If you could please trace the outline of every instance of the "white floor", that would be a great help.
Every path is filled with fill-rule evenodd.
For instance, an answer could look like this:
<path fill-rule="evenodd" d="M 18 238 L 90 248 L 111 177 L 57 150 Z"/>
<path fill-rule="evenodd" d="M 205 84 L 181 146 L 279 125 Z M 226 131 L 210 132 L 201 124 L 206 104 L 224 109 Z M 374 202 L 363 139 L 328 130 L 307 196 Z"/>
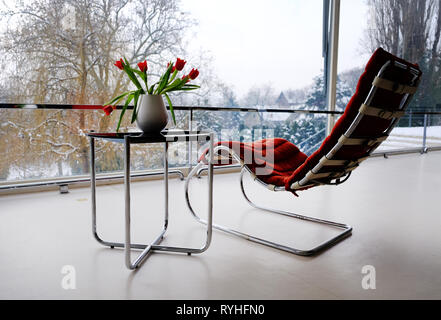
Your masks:
<path fill-rule="evenodd" d="M 287 193 L 274 194 L 249 180 L 246 184 L 250 192 L 259 203 L 349 224 L 354 227 L 353 235 L 317 257 L 299 257 L 215 231 L 211 247 L 203 254 L 190 256 L 178 254 L 153 253 L 138 271 L 132 272 L 125 268 L 123 250 L 104 248 L 93 239 L 91 231 L 90 189 L 75 189 L 64 195 L 54 192 L 35 193 L 0 197 L 0 299 L 91 299 L 362 299 L 441 299 L 441 152 L 432 152 L 425 155 L 406 155 L 371 159 L 362 164 L 344 185 L 333 187 L 320 187 L 302 192 L 298 199 Z M 252 208 L 241 198 L 237 174 L 215 175 L 215 220 L 285 244 L 304 248 L 316 244 L 335 231 L 294 219 L 262 212 Z M 132 235 L 135 242 L 149 242 L 162 228 L 163 186 L 161 181 L 133 183 L 133 226 Z M 171 179 L 170 226 L 163 244 L 169 245 L 202 246 L 206 230 L 191 217 L 185 205 L 182 180 Z M 100 233 L 104 239 L 123 241 L 123 185 L 98 187 L 98 220 Z M 196 208 L 205 209 L 206 178 L 192 182 L 193 197 Z M 372 265 L 376 272 L 376 289 L 365 290 L 362 286 L 362 267 Z M 74 267 L 76 289 L 64 290 L 61 284 L 66 274 L 61 273 L 64 265 Z M 68 276 L 74 276 L 69 268 Z"/>

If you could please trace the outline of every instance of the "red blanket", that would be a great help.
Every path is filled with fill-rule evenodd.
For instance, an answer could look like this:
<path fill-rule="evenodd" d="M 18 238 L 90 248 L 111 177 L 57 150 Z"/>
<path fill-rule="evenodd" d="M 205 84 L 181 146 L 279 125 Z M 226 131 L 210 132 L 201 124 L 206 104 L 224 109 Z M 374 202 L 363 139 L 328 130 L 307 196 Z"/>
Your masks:
<path fill-rule="evenodd" d="M 307 159 L 307 155 L 302 152 L 293 144 L 285 139 L 277 138 L 273 138 L 256 141 L 251 143 L 244 143 L 236 141 L 222 141 L 215 144 L 215 146 L 222 145 L 232 149 L 240 158 L 248 168 L 257 175 L 259 179 L 268 184 L 272 184 L 278 186 L 285 186 L 287 179 L 292 175 L 293 171 L 301 165 Z M 223 156 L 223 160 L 214 160 L 214 165 L 223 165 L 232 164 L 232 160 L 225 151 L 218 152 Z M 200 161 L 206 161 L 205 157 L 207 149 L 201 156 Z"/>

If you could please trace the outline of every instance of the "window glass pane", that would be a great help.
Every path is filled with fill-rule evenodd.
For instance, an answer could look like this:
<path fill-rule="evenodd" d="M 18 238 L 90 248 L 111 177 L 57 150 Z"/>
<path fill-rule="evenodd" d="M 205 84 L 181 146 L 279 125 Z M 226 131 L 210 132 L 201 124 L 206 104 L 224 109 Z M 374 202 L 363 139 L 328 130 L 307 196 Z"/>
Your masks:
<path fill-rule="evenodd" d="M 183 13 L 177 1 L 155 0 L 151 1 L 135 0 L 130 1 L 122 0 L 109 1 L 87 0 L 83 1 L 69 0 L 26 0 L 22 1 L 6 1 L 7 7 L 0 8 L 0 15 L 2 22 L 0 48 L 2 52 L 2 83 L 4 99 L 14 103 L 103 104 L 116 94 L 135 88 L 121 70 L 114 66 L 115 61 L 125 56 L 136 68 L 136 63 L 148 57 L 149 78 L 152 83 L 165 70 L 167 62 L 184 53 L 183 37 L 195 23 L 189 13 Z"/>
<path fill-rule="evenodd" d="M 0 101 L 19 103 L 102 104 L 118 94 L 134 87 L 122 71 L 114 66 L 115 61 L 124 56 L 134 65 L 147 57 L 150 84 L 165 70 L 167 62 L 181 56 L 188 61 L 184 73 L 194 67 L 201 71 L 197 82 L 203 87 L 196 92 L 174 97 L 175 104 L 207 105 L 239 105 L 247 106 L 278 105 L 284 107 L 302 106 L 315 76 L 322 76 L 323 62 L 322 55 L 322 1 L 281 0 L 267 1 L 243 0 L 208 1 L 202 0 L 163 1 L 123 0 L 107 1 L 89 0 L 85 1 L 65 0 L 14 1 L 6 0 L 7 6 L 0 9 L 0 17 L 3 23 L 0 29 L 0 49 L 2 53 L 0 85 Z"/>
<path fill-rule="evenodd" d="M 408 108 L 409 111 L 417 112 L 422 111 L 441 111 L 441 60 L 439 56 L 441 49 L 440 35 L 441 27 L 440 2 L 436 1 L 425 0 L 419 1 L 366 0 L 341 0 L 341 9 L 338 72 L 339 79 L 337 91 L 342 92 L 346 87 L 353 95 L 358 80 L 370 56 L 376 48 L 381 47 L 386 50 L 413 63 L 418 63 L 423 73 L 422 81 L 417 92 Z M 390 138 L 381 145 L 381 150 L 388 150 L 404 148 L 417 148 L 422 146 L 424 134 L 424 115 L 418 114 L 411 114 L 403 117 L 391 134 Z M 426 125 L 430 127 L 426 132 L 427 136 L 426 144 L 441 145 L 441 136 L 439 128 L 441 128 L 441 117 L 434 115 L 426 115 Z"/>
<path fill-rule="evenodd" d="M 89 174 L 90 167 L 89 140 L 85 134 L 86 131 L 105 132 L 113 131 L 120 112 L 115 110 L 109 118 L 100 110 L 60 110 L 38 109 L 0 109 L 1 119 L 9 119 L 6 121 L 2 121 L 0 127 L 1 136 L 0 147 L 0 183 L 17 181 L 75 176 Z M 97 138 L 96 143 L 96 165 L 97 173 L 110 173 L 123 170 L 123 144 L 104 141 Z M 163 167 L 163 144 L 135 145 L 131 146 L 132 152 L 131 166 L 133 170 L 157 170 Z M 188 152 L 185 141 L 170 144 L 169 151 L 169 167 L 185 166 L 187 162 Z M 188 127 L 188 111 L 176 111 L 176 116 L 179 120 L 179 126 Z M 123 126 L 132 127 L 129 120 L 128 118 L 123 122 Z M 82 126 L 77 125 L 82 122 Z"/>
<path fill-rule="evenodd" d="M 121 57 L 126 57 L 133 65 L 147 58 L 149 84 L 153 83 L 165 69 L 168 62 L 180 57 L 188 60 L 183 73 L 187 73 L 194 67 L 199 69 L 200 75 L 193 83 L 202 85 L 200 90 L 183 94 L 170 94 L 174 105 L 292 108 L 322 108 L 323 88 L 322 27 L 322 1 L 282 0 L 267 1 L 143 0 L 86 1 L 66 0 L 5 0 L 0 12 L 0 50 L 2 57 L 0 64 L 0 103 L 25 104 L 101 105 L 121 93 L 135 88 L 126 75 L 113 64 Z M 100 110 L 1 109 L 0 150 L 8 156 L 0 160 L 0 180 L 12 181 L 81 175 L 89 173 L 88 140 L 84 133 L 88 131 L 114 131 L 121 111 L 114 111 L 109 118 Z M 312 135 L 322 138 L 322 125 L 315 125 L 315 117 L 284 114 L 229 112 L 219 112 L 223 117 L 215 117 L 213 113 L 200 111 L 211 118 L 203 123 L 195 111 L 194 120 L 222 134 L 218 127 L 237 130 L 242 127 L 254 130 L 273 128 L 276 135 L 298 143 Z M 109 172 L 122 170 L 121 146 L 98 143 L 98 172 Z M 134 169 L 156 169 L 161 167 L 161 150 L 151 147 L 144 151 L 135 147 Z M 171 165 L 186 165 L 188 148 L 183 143 L 171 151 L 172 156 Z M 179 128 L 189 128 L 189 113 L 184 110 L 176 113 Z M 131 110 L 126 112 L 127 116 L 123 123 L 123 130 L 136 129 L 130 123 Z M 228 123 L 225 118 L 244 117 L 236 123 Z M 301 147 L 306 151 L 307 144 L 315 142 L 311 139 Z"/>
<path fill-rule="evenodd" d="M 327 119 L 326 115 L 297 113 L 277 112 L 248 112 L 226 111 L 194 111 L 194 125 L 199 128 L 214 131 L 219 140 L 227 141 L 231 140 L 245 142 L 250 142 L 262 139 L 272 138 L 276 137 L 285 139 L 293 143 L 303 152 L 309 155 L 317 149 L 325 137 L 326 133 L 326 125 Z"/>
<path fill-rule="evenodd" d="M 189 52 L 197 54 L 202 49 L 212 60 L 202 69 L 206 72 L 213 72 L 219 83 L 217 90 L 217 97 L 213 97 L 212 103 L 227 106 L 236 105 L 247 106 L 278 105 L 282 107 L 303 107 L 307 94 L 315 76 L 323 76 L 322 39 L 322 1 L 280 0 L 269 1 L 255 0 L 228 0 L 220 1 L 186 0 L 181 3 L 199 22 L 197 26 L 193 28 L 194 34 L 188 41 Z"/>

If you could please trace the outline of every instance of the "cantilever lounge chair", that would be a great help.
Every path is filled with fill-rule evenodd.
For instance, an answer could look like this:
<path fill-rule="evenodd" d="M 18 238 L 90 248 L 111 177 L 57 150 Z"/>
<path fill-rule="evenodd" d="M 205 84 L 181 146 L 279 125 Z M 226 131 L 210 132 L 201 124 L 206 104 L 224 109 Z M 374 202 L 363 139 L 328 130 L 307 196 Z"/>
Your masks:
<path fill-rule="evenodd" d="M 244 190 L 243 181 L 243 172 L 249 172 L 255 180 L 272 191 L 288 191 L 295 194 L 299 191 L 322 185 L 337 185 L 347 180 L 353 170 L 357 168 L 362 161 L 366 160 L 377 147 L 385 140 L 404 112 L 412 97 L 416 91 L 422 74 L 418 66 L 396 57 L 380 48 L 373 54 L 359 80 L 355 93 L 329 135 L 315 152 L 308 157 L 289 141 L 278 138 L 261 140 L 251 143 L 244 143 L 233 141 L 221 141 L 216 144 L 213 152 L 217 159 L 213 164 L 218 165 L 225 164 L 225 157 L 231 164 L 233 159 L 241 164 L 242 168 L 240 179 L 241 190 L 245 198 L 254 208 L 331 226 L 342 230 L 339 234 L 311 249 L 301 250 L 256 237 L 215 224 L 213 227 L 248 240 L 293 253 L 306 256 L 315 254 L 333 245 L 351 234 L 353 228 L 345 224 L 304 216 L 284 211 L 261 207 L 250 201 Z M 198 165 L 190 172 L 185 188 L 187 204 L 194 217 L 201 223 L 206 223 L 193 211 L 188 194 L 189 181 L 207 165 L 206 149 L 199 160 Z M 273 161 L 269 163 L 266 156 L 270 152 L 274 153 Z M 246 158 L 251 152 L 253 156 L 252 160 Z"/>

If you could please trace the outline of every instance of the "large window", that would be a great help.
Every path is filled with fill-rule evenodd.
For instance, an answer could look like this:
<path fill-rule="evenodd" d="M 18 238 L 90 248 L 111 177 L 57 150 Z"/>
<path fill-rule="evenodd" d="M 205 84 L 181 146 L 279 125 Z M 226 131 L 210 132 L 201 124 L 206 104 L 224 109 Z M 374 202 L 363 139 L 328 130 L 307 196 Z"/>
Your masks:
<path fill-rule="evenodd" d="M 222 1 L 187 0 L 182 2 L 184 9 L 189 11 L 199 24 L 192 29 L 194 33 L 188 41 L 188 49 L 195 55 L 202 53 L 212 60 L 203 68 L 204 72 L 213 72 L 218 84 L 219 104 L 227 106 L 235 105 L 250 106 L 278 105 L 285 107 L 303 106 L 307 95 L 315 77 L 323 75 L 322 42 L 322 1 L 283 0 L 269 1 L 246 0 L 240 1 L 228 0 Z"/>
<path fill-rule="evenodd" d="M 0 103 L 14 104 L 18 108 L 0 108 L 0 153 L 0 181 L 6 182 L 88 174 L 89 169 L 88 142 L 85 131 L 114 131 L 119 117 L 119 110 L 106 117 L 101 110 L 57 109 L 57 105 L 101 105 L 110 98 L 130 88 L 131 84 L 119 69 L 112 64 L 123 55 L 133 63 L 147 59 L 150 77 L 156 78 L 171 60 L 180 57 L 188 61 L 187 68 L 196 67 L 201 71 L 197 81 L 201 86 L 201 90 L 171 97 L 175 105 L 186 106 L 326 110 L 322 51 L 323 1 L 283 0 L 266 1 L 248 0 L 235 1 L 177 0 L 82 0 L 7 0 L 0 10 L 0 51 L 2 55 L 0 81 Z M 424 73 L 420 89 L 410 107 L 412 111 L 438 111 L 441 107 L 441 66 L 440 51 L 441 9 L 438 1 L 408 0 L 341 0 L 339 52 L 336 109 L 343 110 L 355 89 L 356 83 L 371 53 L 379 46 L 408 60 L 419 63 Z M 195 127 L 214 130 L 220 139 L 235 139 L 246 141 L 272 136 L 282 137 L 296 144 L 307 154 L 313 153 L 325 136 L 326 116 L 307 114 L 197 110 L 179 110 L 177 114 L 178 128 Z M 427 146 L 441 144 L 441 117 L 433 115 L 413 114 L 403 118 L 383 148 L 390 149 L 419 146 L 425 134 Z M 98 172 L 112 172 L 121 170 L 121 148 L 111 143 L 97 145 Z M 155 169 L 161 166 L 161 148 L 134 148 L 133 169 Z M 184 166 L 192 158 L 185 143 L 173 147 L 171 165 Z M 127 118 L 121 130 L 136 130 Z M 38 109 L 37 104 L 55 104 L 53 109 Z M 25 103 L 32 108 L 21 108 Z"/>
<path fill-rule="evenodd" d="M 0 151 L 4 155 L 0 161 L 0 181 L 16 181 L 87 174 L 89 170 L 88 142 L 85 131 L 114 131 L 120 112 L 115 112 L 109 117 L 99 110 L 65 110 L 32 108 L 36 104 L 101 105 L 110 98 L 130 88 L 131 84 L 113 64 L 123 55 L 134 64 L 147 57 L 150 76 L 154 77 L 165 68 L 167 62 L 177 57 L 186 58 L 189 67 L 196 66 L 200 71 L 199 82 L 202 88 L 193 94 L 172 96 L 175 105 L 232 107 L 322 108 L 320 97 L 323 91 L 322 24 L 322 1 L 293 0 L 257 1 L 151 0 L 83 0 L 30 0 L 18 1 L 6 0 L 0 11 L 0 50 L 2 54 L 0 82 L 0 103 L 11 103 L 18 106 L 14 109 L 0 109 Z M 257 137 L 247 131 L 257 132 L 261 129 L 273 129 L 276 134 L 297 143 L 319 131 L 315 139 L 303 144 L 305 149 L 321 140 L 323 119 L 317 120 L 311 116 L 233 112 L 194 112 L 193 119 L 198 126 L 216 130 L 220 136 L 231 131 L 231 138 L 241 135 L 240 139 L 247 140 Z M 121 169 L 121 151 L 118 145 L 104 143 L 97 146 L 98 172 L 110 172 Z M 135 151 L 134 169 L 154 169 L 161 165 L 161 148 L 140 149 Z M 173 162 L 176 166 L 185 164 L 188 158 L 186 145 L 181 145 Z M 188 128 L 189 112 L 180 110 L 177 114 L 179 128 Z M 133 129 L 127 120 L 123 125 L 123 130 Z M 20 108 L 26 103 L 29 108 Z"/>
<path fill-rule="evenodd" d="M 28 0 L 20 1 L 6 0 L 7 6 L 0 9 L 0 50 L 2 54 L 2 67 L 0 99 L 4 102 L 19 103 L 101 104 L 132 85 L 113 64 L 124 55 L 132 64 L 147 58 L 151 77 L 161 73 L 168 62 L 179 56 L 189 61 L 187 67 L 199 67 L 202 89 L 192 94 L 174 98 L 177 104 L 235 106 L 278 105 L 284 107 L 302 106 L 316 77 L 322 77 L 323 60 L 321 55 L 322 17 L 322 2 L 294 0 L 256 1 L 155 0 L 151 1 L 137 0 L 84 0 Z"/>

